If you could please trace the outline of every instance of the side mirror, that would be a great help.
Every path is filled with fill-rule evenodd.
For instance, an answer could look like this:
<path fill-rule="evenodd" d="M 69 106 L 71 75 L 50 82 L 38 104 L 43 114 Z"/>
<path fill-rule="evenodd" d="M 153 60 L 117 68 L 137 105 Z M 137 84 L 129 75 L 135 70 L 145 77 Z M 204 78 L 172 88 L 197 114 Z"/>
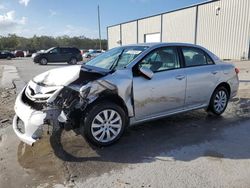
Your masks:
<path fill-rule="evenodd" d="M 139 68 L 139 70 L 143 75 L 149 79 L 153 79 L 152 78 L 154 74 L 152 70 L 148 68 L 144 67 L 140 67 L 142 68 Z"/>

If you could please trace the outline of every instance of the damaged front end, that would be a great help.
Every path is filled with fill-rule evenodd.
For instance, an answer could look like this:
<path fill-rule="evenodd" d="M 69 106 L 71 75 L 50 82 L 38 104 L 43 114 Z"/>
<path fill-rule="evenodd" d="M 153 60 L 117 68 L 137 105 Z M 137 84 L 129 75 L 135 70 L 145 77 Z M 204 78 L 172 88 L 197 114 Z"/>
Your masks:
<path fill-rule="evenodd" d="M 55 81 L 55 76 L 54 72 L 44 73 L 31 81 L 27 85 L 17 97 L 15 105 L 15 110 L 16 114 L 13 121 L 13 128 L 18 137 L 24 142 L 30 145 L 32 145 L 43 136 L 42 135 L 45 124 L 52 125 L 52 127 L 59 126 L 63 127 L 68 130 L 78 128 L 81 122 L 82 117 L 86 110 L 88 105 L 92 104 L 97 99 L 104 93 L 110 93 L 115 94 L 121 97 L 127 107 L 129 115 L 133 115 L 133 109 L 131 99 L 132 76 L 126 71 L 121 71 L 121 73 L 113 73 L 89 70 L 84 68 L 69 68 L 67 67 L 58 71 L 64 76 L 70 74 L 70 78 L 66 79 L 62 83 L 62 79 Z M 119 84 L 117 81 L 117 74 L 120 75 Z M 62 73 L 64 69 L 68 69 L 67 72 Z M 116 74 L 116 76 L 112 76 L 112 74 Z M 52 84 L 51 80 L 54 80 Z"/>
<path fill-rule="evenodd" d="M 63 88 L 63 86 L 49 86 L 51 87 L 46 86 L 36 83 L 32 79 L 27 85 L 20 93 L 17 97 L 16 100 L 14 109 L 16 114 L 13 120 L 13 128 L 18 137 L 24 142 L 32 146 L 34 142 L 42 137 L 43 130 L 44 128 L 44 124 L 48 124 L 60 113 L 59 109 L 52 108 L 48 105 L 48 101 L 56 97 L 60 92 Z"/>

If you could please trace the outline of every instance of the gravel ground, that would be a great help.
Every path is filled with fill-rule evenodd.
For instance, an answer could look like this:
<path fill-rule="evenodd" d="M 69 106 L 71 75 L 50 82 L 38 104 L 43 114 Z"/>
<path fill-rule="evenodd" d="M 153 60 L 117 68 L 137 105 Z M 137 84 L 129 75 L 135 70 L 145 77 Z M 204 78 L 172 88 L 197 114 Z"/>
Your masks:
<path fill-rule="evenodd" d="M 160 120 L 129 128 L 119 142 L 111 147 L 103 148 L 97 148 L 87 143 L 78 131 L 57 131 L 53 136 L 47 135 L 33 147 L 28 146 L 19 141 L 12 129 L 11 124 L 14 113 L 13 108 L 16 95 L 14 89 L 0 88 L 0 139 L 0 187 L 96 187 L 250 187 L 250 113 L 250 62 L 237 62 L 236 66 L 241 69 L 240 78 L 241 82 L 238 96 L 229 105 L 227 110 L 223 116 L 219 118 L 212 116 L 201 110 L 178 115 Z M 16 67 L 22 80 L 27 81 L 37 74 L 51 68 L 66 66 L 66 64 L 43 66 L 34 65 L 28 58 L 9 61 L 0 61 L 0 80 L 1 78 L 4 64 Z"/>

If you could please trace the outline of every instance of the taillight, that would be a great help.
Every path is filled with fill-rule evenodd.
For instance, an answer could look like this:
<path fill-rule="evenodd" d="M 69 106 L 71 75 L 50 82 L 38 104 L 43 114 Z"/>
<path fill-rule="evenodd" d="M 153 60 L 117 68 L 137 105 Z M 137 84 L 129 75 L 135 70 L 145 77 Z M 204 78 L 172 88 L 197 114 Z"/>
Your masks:
<path fill-rule="evenodd" d="M 236 74 L 240 74 L 238 73 L 240 72 L 238 68 L 235 68 L 235 69 Z"/>

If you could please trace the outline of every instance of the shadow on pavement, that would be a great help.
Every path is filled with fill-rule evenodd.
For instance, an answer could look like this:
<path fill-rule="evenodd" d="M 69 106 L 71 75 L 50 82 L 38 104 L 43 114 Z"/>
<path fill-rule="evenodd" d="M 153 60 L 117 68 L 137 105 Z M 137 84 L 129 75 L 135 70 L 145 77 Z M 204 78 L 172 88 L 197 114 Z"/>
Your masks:
<path fill-rule="evenodd" d="M 73 162 L 99 161 L 121 163 L 139 163 L 147 161 L 147 162 L 156 160 L 156 157 L 169 155 L 167 153 L 173 150 L 178 150 L 186 146 L 192 146 L 222 138 L 221 134 L 226 130 L 226 128 L 239 126 L 239 122 L 250 119 L 250 99 L 243 99 L 234 103 L 238 105 L 236 109 L 233 105 L 222 117 L 216 117 L 208 114 L 202 110 L 192 112 L 178 115 L 132 127 L 127 130 L 119 142 L 111 146 L 103 148 L 99 148 L 91 145 L 84 139 L 81 133 L 83 131 L 75 131 L 66 132 L 63 130 L 59 130 L 51 136 L 50 141 L 52 147 L 57 157 L 64 161 Z M 178 156 L 171 156 L 178 160 L 193 160 L 201 156 L 222 157 L 237 158 L 250 158 L 250 150 L 246 156 L 237 156 L 237 148 L 234 148 L 235 155 L 225 156 L 219 152 L 210 150 L 200 154 L 186 157 Z M 227 146 L 228 148 L 232 148 L 234 143 L 229 142 Z"/>

